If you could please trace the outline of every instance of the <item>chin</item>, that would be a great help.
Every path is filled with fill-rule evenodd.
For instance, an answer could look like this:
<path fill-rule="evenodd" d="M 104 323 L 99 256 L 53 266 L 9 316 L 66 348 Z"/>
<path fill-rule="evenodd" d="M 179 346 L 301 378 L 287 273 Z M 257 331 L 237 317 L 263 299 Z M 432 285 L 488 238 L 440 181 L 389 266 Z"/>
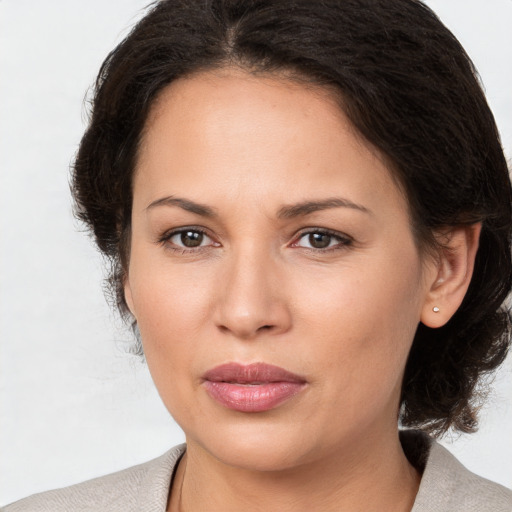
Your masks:
<path fill-rule="evenodd" d="M 297 466 L 309 459 L 309 455 L 315 451 L 313 447 L 309 447 L 304 441 L 304 433 L 291 427 L 286 428 L 282 426 L 259 424 L 251 426 L 240 424 L 235 424 L 226 429 L 215 428 L 215 432 L 210 431 L 207 436 L 203 435 L 196 442 L 209 454 L 224 464 L 246 470 L 268 472 L 287 470 Z"/>

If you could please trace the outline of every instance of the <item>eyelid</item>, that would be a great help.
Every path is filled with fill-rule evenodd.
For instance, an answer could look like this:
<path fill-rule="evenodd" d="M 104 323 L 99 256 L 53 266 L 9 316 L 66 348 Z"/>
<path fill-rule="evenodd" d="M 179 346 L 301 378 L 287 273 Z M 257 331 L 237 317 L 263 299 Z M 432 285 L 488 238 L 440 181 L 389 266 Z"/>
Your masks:
<path fill-rule="evenodd" d="M 215 238 L 210 234 L 208 230 L 203 227 L 199 226 L 182 226 L 168 230 L 158 237 L 157 243 L 164 245 L 168 245 L 169 248 L 178 250 L 179 251 L 196 251 L 207 248 L 213 246 L 220 247 L 220 243 L 215 241 Z M 205 246 L 190 247 L 184 247 L 173 244 L 171 246 L 170 239 L 174 236 L 188 231 L 191 231 L 200 233 L 209 238 L 213 243 L 209 244 Z"/>
<path fill-rule="evenodd" d="M 333 250 L 342 249 L 352 244 L 354 240 L 353 238 L 346 234 L 341 232 L 325 228 L 313 227 L 305 228 L 297 233 L 294 237 L 291 246 L 300 248 L 306 250 L 317 252 L 327 252 Z M 318 233 L 327 235 L 339 240 L 339 243 L 333 246 L 324 248 L 311 248 L 299 246 L 298 243 L 303 237 L 314 233 Z"/>

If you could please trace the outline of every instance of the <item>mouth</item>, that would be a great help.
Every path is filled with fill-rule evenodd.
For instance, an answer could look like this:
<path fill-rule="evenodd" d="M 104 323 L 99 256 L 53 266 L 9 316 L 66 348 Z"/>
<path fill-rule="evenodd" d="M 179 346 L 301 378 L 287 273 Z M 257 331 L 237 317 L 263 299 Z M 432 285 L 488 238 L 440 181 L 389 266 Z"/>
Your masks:
<path fill-rule="evenodd" d="M 209 396 L 224 407 L 241 412 L 261 412 L 271 410 L 287 401 L 304 389 L 307 383 L 305 379 L 282 368 L 264 363 L 257 363 L 246 365 L 235 363 L 228 363 L 214 368 L 206 372 L 203 377 L 203 385 Z"/>

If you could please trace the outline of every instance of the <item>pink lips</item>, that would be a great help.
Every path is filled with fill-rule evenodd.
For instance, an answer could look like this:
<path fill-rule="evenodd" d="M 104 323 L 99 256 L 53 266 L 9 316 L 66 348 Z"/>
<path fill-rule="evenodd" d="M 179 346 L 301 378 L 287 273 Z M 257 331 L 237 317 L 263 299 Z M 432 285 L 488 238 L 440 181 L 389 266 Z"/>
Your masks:
<path fill-rule="evenodd" d="M 262 363 L 243 365 L 236 363 L 229 363 L 214 368 L 206 372 L 203 377 L 205 389 L 212 398 L 227 408 L 243 412 L 260 412 L 272 409 L 299 393 L 305 386 L 306 380 L 279 367 Z"/>

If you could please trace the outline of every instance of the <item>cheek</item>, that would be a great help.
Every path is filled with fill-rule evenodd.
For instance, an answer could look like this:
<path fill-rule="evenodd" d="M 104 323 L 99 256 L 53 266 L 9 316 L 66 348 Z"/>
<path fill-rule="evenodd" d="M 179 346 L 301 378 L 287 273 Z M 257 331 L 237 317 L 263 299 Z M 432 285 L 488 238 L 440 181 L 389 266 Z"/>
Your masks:
<path fill-rule="evenodd" d="M 421 296 L 419 259 L 410 257 L 406 266 L 407 271 L 397 270 L 394 257 L 383 261 L 367 261 L 363 264 L 344 268 L 328 279 L 317 273 L 314 280 L 304 283 L 310 291 L 302 307 L 302 338 L 311 345 L 308 350 L 313 365 L 324 369 L 322 375 L 329 375 L 328 379 L 322 380 L 322 385 L 329 388 L 329 394 L 334 402 L 346 408 L 347 404 L 353 404 L 352 414 L 360 414 L 356 411 L 362 403 L 374 403 L 377 408 L 388 402 L 397 391 L 410 347 L 419 321 Z M 347 393 L 351 396 L 352 400 L 347 400 Z"/>
<path fill-rule="evenodd" d="M 162 355 L 168 352 L 183 352 L 188 346 L 191 351 L 193 342 L 201 331 L 204 321 L 207 316 L 208 304 L 203 290 L 194 289 L 187 286 L 187 290 L 181 289 L 175 281 L 166 286 L 164 280 L 158 280 L 155 286 L 151 286 L 151 282 L 146 283 L 143 290 L 139 290 L 139 298 L 140 302 L 138 324 L 141 333 L 145 351 L 158 351 Z"/>
<path fill-rule="evenodd" d="M 206 277 L 212 273 L 207 268 L 195 269 L 192 275 L 186 265 L 172 265 L 161 255 L 154 256 L 154 251 L 147 251 L 135 245 L 132 249 L 132 255 L 130 263 L 130 285 L 138 327 L 141 334 L 144 351 L 151 373 L 160 392 L 164 394 L 166 388 L 175 388 L 178 383 L 175 378 L 191 365 L 199 350 L 198 341 L 204 337 L 203 332 L 210 313 L 213 282 Z"/>
<path fill-rule="evenodd" d="M 138 311 L 139 315 L 137 321 L 142 340 L 145 358 L 154 383 L 168 411 L 181 424 L 189 425 L 192 420 L 190 404 L 196 401 L 194 393 L 197 383 L 194 379 L 197 354 L 202 351 L 198 339 L 202 338 L 202 324 L 206 315 L 207 306 L 204 299 L 204 290 L 179 279 L 170 279 L 160 276 L 147 275 L 141 286 L 137 288 Z"/>

